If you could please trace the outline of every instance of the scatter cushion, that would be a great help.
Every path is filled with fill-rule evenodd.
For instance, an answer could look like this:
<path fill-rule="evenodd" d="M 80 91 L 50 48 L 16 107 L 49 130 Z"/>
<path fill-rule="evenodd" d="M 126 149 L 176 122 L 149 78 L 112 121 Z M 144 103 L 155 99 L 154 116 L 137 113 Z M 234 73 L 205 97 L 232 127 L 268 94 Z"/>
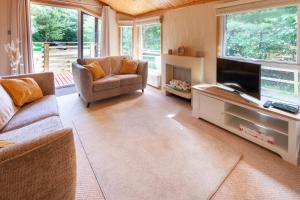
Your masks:
<path fill-rule="evenodd" d="M 23 106 L 24 104 L 32 102 L 39 99 L 43 97 L 43 94 L 41 89 L 35 80 L 31 78 L 22 78 L 18 79 L 5 79 L 1 80 L 1 83 L 5 90 L 6 90 L 13 100 L 14 104 L 18 106 Z"/>
<path fill-rule="evenodd" d="M 9 95 L 1 85 L 0 86 L 0 122 L 0 130 L 4 128 L 4 127 L 14 115 L 17 112 L 18 108 L 14 105 L 13 101 Z"/>
<path fill-rule="evenodd" d="M 104 77 L 105 75 L 105 73 L 102 67 L 99 62 L 95 61 L 87 65 L 84 65 L 84 67 L 88 69 L 92 74 L 93 78 L 94 81 Z"/>
<path fill-rule="evenodd" d="M 138 61 L 134 60 L 124 59 L 123 58 L 121 67 L 120 72 L 120 74 L 136 74 L 137 72 L 138 65 Z"/>

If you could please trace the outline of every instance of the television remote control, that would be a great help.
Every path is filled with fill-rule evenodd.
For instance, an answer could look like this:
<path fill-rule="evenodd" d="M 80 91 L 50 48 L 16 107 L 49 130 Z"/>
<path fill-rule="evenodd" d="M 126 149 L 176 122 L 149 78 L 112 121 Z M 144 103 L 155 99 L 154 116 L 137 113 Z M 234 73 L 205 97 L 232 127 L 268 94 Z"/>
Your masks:
<path fill-rule="evenodd" d="M 275 102 L 271 104 L 273 105 L 272 106 L 275 108 L 285 111 L 295 114 L 299 113 L 299 107 L 291 106 L 283 103 Z"/>
<path fill-rule="evenodd" d="M 266 108 L 268 108 L 272 106 L 272 101 L 266 101 L 264 105 L 262 105 Z"/>

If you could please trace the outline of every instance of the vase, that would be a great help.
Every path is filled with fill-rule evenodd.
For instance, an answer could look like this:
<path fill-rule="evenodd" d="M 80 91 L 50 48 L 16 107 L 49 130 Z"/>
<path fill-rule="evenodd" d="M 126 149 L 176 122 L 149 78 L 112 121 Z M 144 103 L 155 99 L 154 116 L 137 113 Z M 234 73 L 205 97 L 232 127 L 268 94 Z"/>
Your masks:
<path fill-rule="evenodd" d="M 18 63 L 14 63 L 14 62 L 10 64 L 11 68 L 11 75 L 17 75 L 18 67 Z"/>

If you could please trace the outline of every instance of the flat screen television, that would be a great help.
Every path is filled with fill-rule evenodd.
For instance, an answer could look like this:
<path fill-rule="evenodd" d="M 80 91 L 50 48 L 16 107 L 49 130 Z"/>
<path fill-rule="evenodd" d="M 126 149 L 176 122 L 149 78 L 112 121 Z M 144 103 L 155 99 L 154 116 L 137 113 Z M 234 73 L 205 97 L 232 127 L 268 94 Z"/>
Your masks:
<path fill-rule="evenodd" d="M 217 60 L 217 83 L 229 88 L 233 91 L 237 93 L 243 93 L 251 96 L 260 100 L 261 96 L 261 65 L 252 63 L 244 62 L 229 59 L 219 58 Z"/>

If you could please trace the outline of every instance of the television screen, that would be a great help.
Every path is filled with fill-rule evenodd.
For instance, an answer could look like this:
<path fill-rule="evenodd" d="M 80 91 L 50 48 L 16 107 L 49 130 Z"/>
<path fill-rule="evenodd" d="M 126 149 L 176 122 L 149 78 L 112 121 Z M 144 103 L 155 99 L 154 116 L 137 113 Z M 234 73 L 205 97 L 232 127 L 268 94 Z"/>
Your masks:
<path fill-rule="evenodd" d="M 257 64 L 238 61 L 227 59 L 221 58 L 217 58 L 217 82 L 222 85 L 230 88 L 236 91 L 249 95 L 258 99 L 260 99 L 261 93 L 260 85 L 261 83 L 260 79 L 261 75 L 261 65 Z"/>

